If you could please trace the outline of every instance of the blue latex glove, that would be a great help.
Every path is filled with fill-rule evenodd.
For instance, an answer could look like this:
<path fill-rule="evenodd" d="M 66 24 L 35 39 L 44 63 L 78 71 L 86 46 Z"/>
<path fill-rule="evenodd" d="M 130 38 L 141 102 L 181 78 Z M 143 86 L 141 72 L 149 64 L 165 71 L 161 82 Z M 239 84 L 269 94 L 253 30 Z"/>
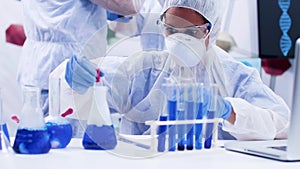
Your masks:
<path fill-rule="evenodd" d="M 97 73 L 96 69 L 96 65 L 89 61 L 86 57 L 78 58 L 76 56 L 72 56 L 68 62 L 67 61 L 66 69 L 65 78 L 70 87 L 78 93 L 83 94 L 87 91 L 89 87 L 93 86 L 96 81 Z"/>
<path fill-rule="evenodd" d="M 215 117 L 217 118 L 221 118 L 227 120 L 230 116 L 232 111 L 232 107 L 231 103 L 220 96 L 218 95 L 216 100 L 217 100 L 216 106 Z M 205 108 L 206 111 L 210 109 L 210 104 L 213 97 L 212 98 L 212 93 L 207 90 L 204 90 L 204 99 L 203 97 L 204 102 L 203 104 Z"/>
<path fill-rule="evenodd" d="M 115 20 L 119 22 L 123 22 L 125 23 L 129 22 L 132 18 L 133 17 L 127 17 L 114 13 L 107 11 L 107 19 L 111 21 L 115 21 Z"/>

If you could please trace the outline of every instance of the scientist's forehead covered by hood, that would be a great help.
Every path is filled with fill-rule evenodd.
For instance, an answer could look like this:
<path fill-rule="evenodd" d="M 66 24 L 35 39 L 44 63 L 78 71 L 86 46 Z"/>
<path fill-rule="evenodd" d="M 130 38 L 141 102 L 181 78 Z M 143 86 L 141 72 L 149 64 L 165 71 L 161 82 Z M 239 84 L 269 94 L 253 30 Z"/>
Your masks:
<path fill-rule="evenodd" d="M 211 31 L 209 39 L 210 39 L 210 43 L 215 43 L 216 41 L 217 36 L 221 28 L 221 23 L 223 11 L 223 2 L 220 0 L 165 0 L 165 1 L 161 15 L 165 14 L 168 11 L 169 14 L 169 9 L 177 7 L 192 9 L 193 10 L 205 18 L 211 25 Z M 190 16 L 191 19 L 194 16 Z M 188 22 L 192 23 L 193 22 L 187 21 Z"/>

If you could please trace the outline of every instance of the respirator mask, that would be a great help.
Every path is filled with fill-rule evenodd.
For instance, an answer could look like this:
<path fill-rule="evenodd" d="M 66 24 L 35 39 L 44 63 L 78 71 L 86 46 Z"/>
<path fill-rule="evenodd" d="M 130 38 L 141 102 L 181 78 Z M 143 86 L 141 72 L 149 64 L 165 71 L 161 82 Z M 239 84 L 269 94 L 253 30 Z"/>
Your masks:
<path fill-rule="evenodd" d="M 165 44 L 167 49 L 171 56 L 178 65 L 188 67 L 192 67 L 197 65 L 201 60 L 203 56 L 205 56 L 207 49 L 206 44 L 206 40 L 209 35 L 210 30 L 211 28 L 211 24 L 209 23 L 204 24 L 200 26 L 193 26 L 181 28 L 177 28 L 173 26 L 169 25 L 165 23 L 160 20 L 159 23 L 161 25 L 163 32 L 165 36 Z"/>
<path fill-rule="evenodd" d="M 167 36 L 165 40 L 166 46 L 166 47 L 168 51 L 176 63 L 181 66 L 189 67 L 193 67 L 197 65 L 200 62 L 202 57 L 205 56 L 206 52 L 206 48 L 205 39 L 198 39 L 186 34 L 182 33 L 177 33 Z"/>

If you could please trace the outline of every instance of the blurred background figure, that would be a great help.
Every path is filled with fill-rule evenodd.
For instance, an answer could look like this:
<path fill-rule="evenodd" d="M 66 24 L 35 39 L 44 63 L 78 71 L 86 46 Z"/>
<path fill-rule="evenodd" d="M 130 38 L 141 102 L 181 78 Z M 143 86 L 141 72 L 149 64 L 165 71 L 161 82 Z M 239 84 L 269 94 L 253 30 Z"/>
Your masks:
<path fill-rule="evenodd" d="M 22 1 L 24 9 L 24 27 L 27 38 L 24 44 L 19 66 L 17 79 L 20 85 L 27 85 L 39 87 L 41 90 L 41 95 L 43 111 L 46 117 L 48 114 L 48 78 L 50 73 L 63 61 L 74 55 L 81 57 L 79 54 L 84 52 L 95 53 L 95 55 L 88 55 L 89 59 L 104 56 L 106 51 L 107 23 L 106 9 L 110 10 L 121 15 L 132 15 L 138 12 L 143 4 L 144 0 L 118 1 L 100 1 L 96 0 L 90 1 L 64 1 L 58 0 L 40 1 L 35 0 L 31 1 Z M 92 37 L 94 40 L 94 46 L 85 46 L 87 41 Z M 85 47 L 83 52 L 83 46 Z"/>

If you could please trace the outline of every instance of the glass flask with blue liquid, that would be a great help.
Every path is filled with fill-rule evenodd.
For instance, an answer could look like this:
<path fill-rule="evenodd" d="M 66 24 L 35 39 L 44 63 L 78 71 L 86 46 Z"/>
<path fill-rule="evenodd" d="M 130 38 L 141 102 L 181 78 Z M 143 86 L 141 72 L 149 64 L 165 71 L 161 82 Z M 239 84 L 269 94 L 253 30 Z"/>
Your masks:
<path fill-rule="evenodd" d="M 87 126 L 83 137 L 82 144 L 85 149 L 98 150 L 111 150 L 115 148 L 117 144 L 117 140 L 114 127 L 111 118 L 108 105 L 106 98 L 107 91 L 107 87 L 101 85 L 99 81 L 101 79 L 97 79 L 97 83 L 94 87 L 93 100 L 92 98 L 91 108 L 89 113 L 89 117 L 87 122 Z"/>
<path fill-rule="evenodd" d="M 50 78 L 49 81 L 49 116 L 45 118 L 47 128 L 50 135 L 50 140 L 51 148 L 56 149 L 61 148 L 65 148 L 70 142 L 72 138 L 72 127 L 68 120 L 60 116 L 60 79 L 58 78 Z"/>
<path fill-rule="evenodd" d="M 4 153 L 8 152 L 11 147 L 10 144 L 9 132 L 8 132 L 6 123 L 5 122 L 3 119 L 3 107 L 2 102 L 3 104 L 2 100 L 1 89 L 0 90 L 0 142 L 1 140 L 0 145 L 0 151 Z"/>
<path fill-rule="evenodd" d="M 43 116 L 42 110 L 40 106 L 40 89 L 36 87 L 28 86 L 23 86 L 23 106 L 21 112 L 20 118 L 20 122 L 18 127 L 14 142 L 13 147 L 14 152 L 20 154 L 43 154 L 48 153 L 51 147 L 49 138 L 50 138 Z"/>

